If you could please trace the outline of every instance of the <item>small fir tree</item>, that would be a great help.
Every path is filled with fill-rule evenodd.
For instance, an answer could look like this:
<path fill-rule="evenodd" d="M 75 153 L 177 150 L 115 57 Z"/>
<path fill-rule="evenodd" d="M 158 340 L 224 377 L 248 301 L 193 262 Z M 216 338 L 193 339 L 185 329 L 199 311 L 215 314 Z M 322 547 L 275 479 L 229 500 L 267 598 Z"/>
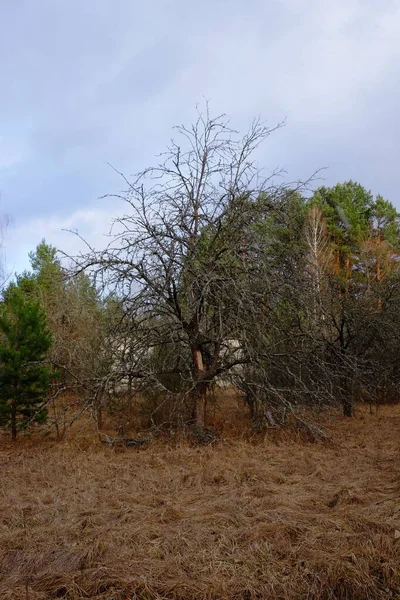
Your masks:
<path fill-rule="evenodd" d="M 0 309 L 0 424 L 10 429 L 12 440 L 16 439 L 18 431 L 25 428 L 31 422 L 45 423 L 47 411 L 43 403 L 49 391 L 53 374 L 52 370 L 44 361 L 51 344 L 51 335 L 47 327 L 45 312 L 36 301 L 29 300 L 17 286 L 11 285 L 8 289 Z"/>

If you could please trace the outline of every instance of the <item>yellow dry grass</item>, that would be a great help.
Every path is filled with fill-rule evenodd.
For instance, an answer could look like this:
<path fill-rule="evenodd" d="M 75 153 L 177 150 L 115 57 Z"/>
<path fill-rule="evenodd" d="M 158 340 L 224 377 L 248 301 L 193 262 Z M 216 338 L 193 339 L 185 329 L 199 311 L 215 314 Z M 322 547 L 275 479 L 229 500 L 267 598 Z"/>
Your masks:
<path fill-rule="evenodd" d="M 59 443 L 21 440 L 14 446 L 3 441 L 0 446 L 0 598 L 10 600 L 35 600 L 53 598 L 115 600 L 186 599 L 356 600 L 400 598 L 400 407 L 381 407 L 376 415 L 359 410 L 356 419 L 347 421 L 337 417 L 328 425 L 334 441 L 328 446 L 291 439 L 247 441 L 230 437 L 211 447 L 196 448 L 183 444 L 173 447 L 159 441 L 145 450 L 114 450 L 80 438 Z"/>

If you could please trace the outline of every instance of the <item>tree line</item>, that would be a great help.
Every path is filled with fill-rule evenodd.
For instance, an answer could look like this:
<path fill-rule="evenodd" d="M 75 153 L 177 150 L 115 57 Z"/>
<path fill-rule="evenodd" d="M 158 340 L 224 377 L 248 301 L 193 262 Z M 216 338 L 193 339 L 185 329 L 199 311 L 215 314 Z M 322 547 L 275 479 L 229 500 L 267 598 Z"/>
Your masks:
<path fill-rule="evenodd" d="M 56 409 L 55 398 L 73 389 L 82 408 L 91 408 L 101 428 L 103 413 L 118 404 L 119 390 L 152 402 L 151 420 L 153 424 L 192 424 L 200 430 L 207 424 L 207 399 L 213 386 L 226 382 L 241 391 L 255 421 L 269 427 L 283 426 L 290 419 L 304 424 L 304 414 L 317 416 L 324 407 L 340 407 L 347 418 L 353 415 L 355 402 L 396 402 L 400 351 L 400 215 L 390 202 L 352 181 L 308 191 L 312 182 L 282 183 L 278 173 L 265 174 L 252 157 L 274 130 L 255 120 L 244 137 L 231 129 L 225 116 L 213 118 L 206 112 L 190 127 L 180 126 L 158 165 L 145 170 L 131 180 L 122 176 L 127 190 L 117 196 L 125 203 L 125 213 L 115 219 L 108 247 L 70 257 L 68 268 L 62 264 L 55 248 L 42 241 L 30 256 L 32 271 L 21 274 L 3 290 L 0 312 L 0 424 L 10 428 L 14 439 L 18 430 L 45 420 L 52 408 L 59 436 L 65 424 Z"/>

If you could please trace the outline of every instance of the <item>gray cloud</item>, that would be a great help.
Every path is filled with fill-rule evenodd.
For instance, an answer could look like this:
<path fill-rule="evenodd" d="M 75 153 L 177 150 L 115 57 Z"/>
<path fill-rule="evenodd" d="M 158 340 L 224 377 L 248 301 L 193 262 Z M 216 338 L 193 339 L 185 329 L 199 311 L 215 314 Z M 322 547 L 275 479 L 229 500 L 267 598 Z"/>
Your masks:
<path fill-rule="evenodd" d="M 159 0 L 145 5 L 131 0 L 71 0 L 2 3 L 0 11 L 0 52 L 4 59 L 0 71 L 3 92 L 0 96 L 0 187 L 4 211 L 14 214 L 15 226 L 7 231 L 8 259 L 17 269 L 23 264 L 21 232 L 25 235 L 23 253 L 27 244 L 35 245 L 43 234 L 60 246 L 56 228 L 75 219 L 83 211 L 103 210 L 110 215 L 116 207 L 98 203 L 99 194 L 120 190 L 121 183 L 105 163 L 109 161 L 128 174 L 149 164 L 170 138 L 172 125 L 192 120 L 196 103 L 207 97 L 214 113 L 228 112 L 237 128 L 245 128 L 253 117 L 260 114 L 272 125 L 287 117 L 287 127 L 273 135 L 258 157 L 269 168 L 286 167 L 289 179 L 305 178 L 320 167 L 329 167 L 324 173 L 328 185 L 352 177 L 397 203 L 398 174 L 397 157 L 400 48 L 400 7 L 397 1 L 353 0 L 285 0 L 269 2 L 262 0 L 207 0 L 199 5 L 177 0 Z M 96 231 L 87 232 L 98 239 L 102 219 L 95 219 Z"/>

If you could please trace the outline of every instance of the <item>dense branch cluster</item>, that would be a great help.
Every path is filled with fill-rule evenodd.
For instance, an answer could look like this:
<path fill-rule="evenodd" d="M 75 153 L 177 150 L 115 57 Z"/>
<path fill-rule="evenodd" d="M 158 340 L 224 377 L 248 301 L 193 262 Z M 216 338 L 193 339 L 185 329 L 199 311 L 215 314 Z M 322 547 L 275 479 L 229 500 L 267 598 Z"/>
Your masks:
<path fill-rule="evenodd" d="M 352 416 L 355 401 L 386 401 L 395 399 L 400 355 L 400 307 L 399 284 L 400 219 L 393 205 L 351 181 L 310 192 L 308 182 L 282 185 L 279 172 L 266 176 L 253 160 L 254 153 L 273 131 L 257 119 L 243 138 L 232 129 L 224 116 L 213 118 L 206 112 L 189 128 L 181 126 L 159 164 L 137 175 L 132 182 L 123 176 L 127 191 L 118 195 L 126 205 L 126 212 L 114 221 L 109 245 L 101 251 L 92 250 L 75 257 L 71 273 L 64 270 L 47 244 L 38 247 L 33 276 L 22 275 L 17 284 L 33 297 L 39 297 L 46 311 L 53 336 L 51 359 L 64 374 L 63 385 L 77 385 L 101 420 L 102 409 L 114 406 L 119 393 L 138 395 L 152 403 L 152 424 L 175 419 L 205 427 L 207 393 L 213 386 L 231 384 L 241 390 L 255 420 L 270 426 L 283 425 L 290 416 L 303 423 L 305 409 L 316 414 L 325 406 L 342 406 L 345 415 Z"/>

